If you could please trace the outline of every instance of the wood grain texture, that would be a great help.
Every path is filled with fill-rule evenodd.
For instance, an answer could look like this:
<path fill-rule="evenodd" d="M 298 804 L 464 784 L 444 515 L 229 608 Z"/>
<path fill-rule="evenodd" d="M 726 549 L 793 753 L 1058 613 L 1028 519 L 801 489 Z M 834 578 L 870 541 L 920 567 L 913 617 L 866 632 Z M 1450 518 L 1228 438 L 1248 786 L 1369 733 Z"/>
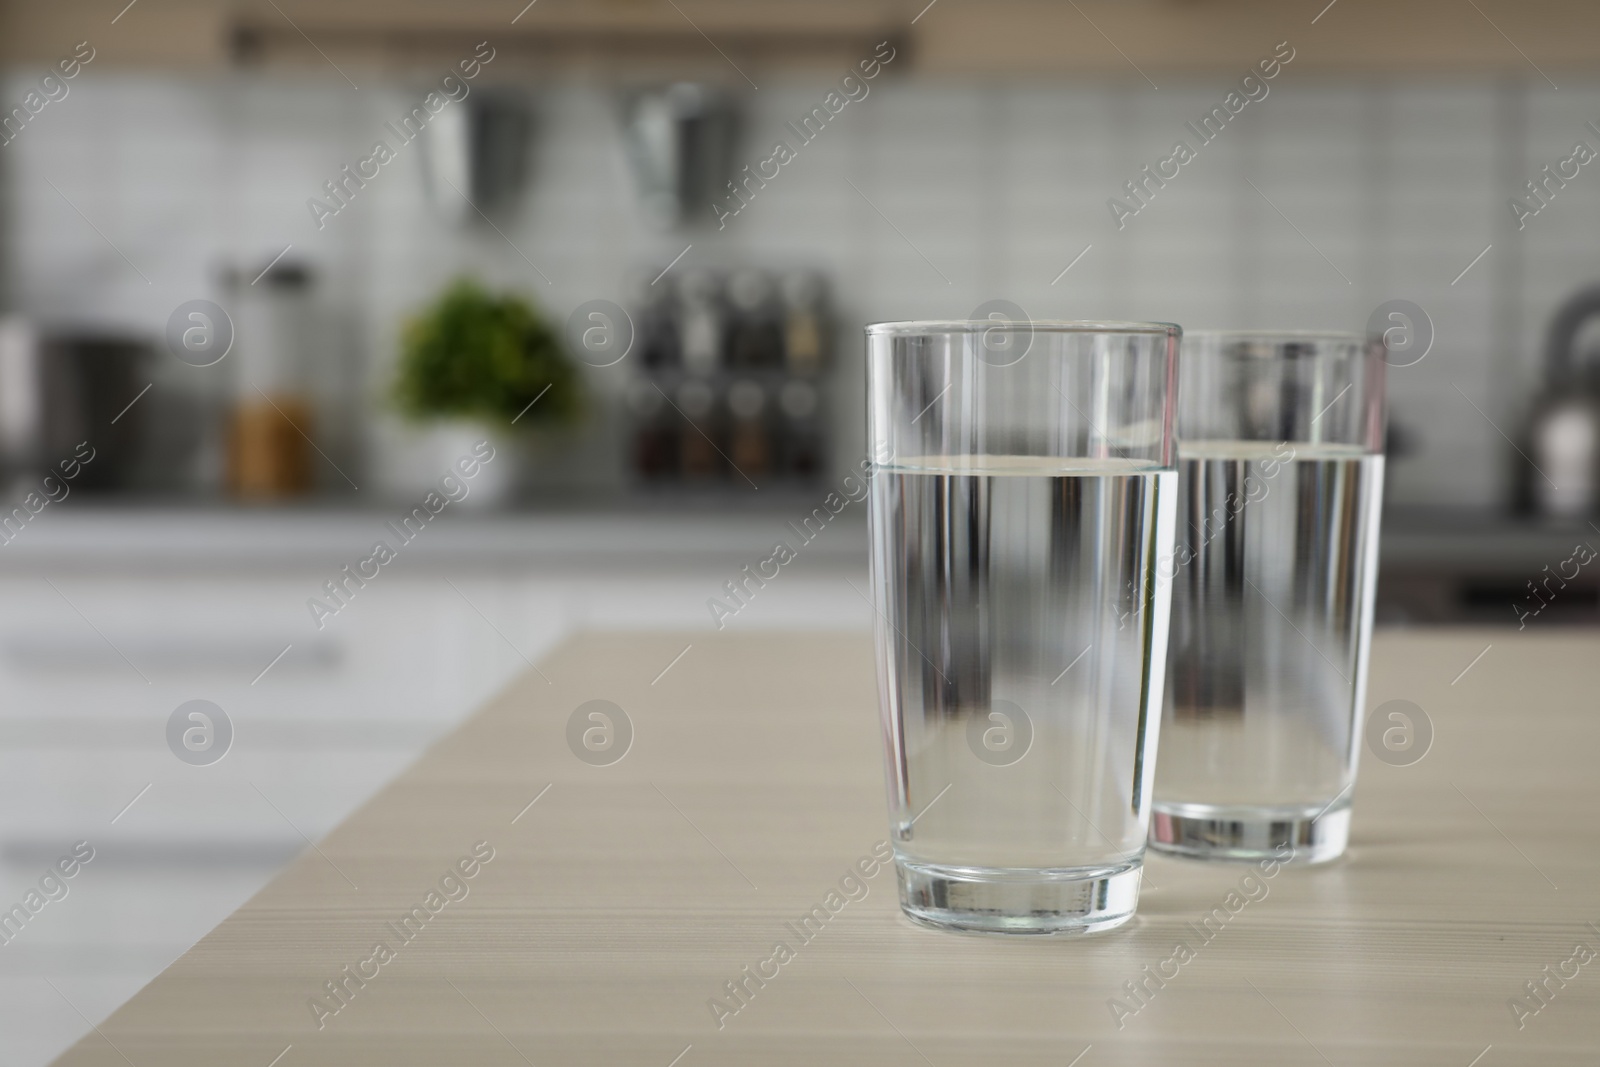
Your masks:
<path fill-rule="evenodd" d="M 899 915 L 892 871 L 880 872 L 806 944 L 788 929 L 887 833 L 870 640 L 863 635 L 597 634 L 575 637 L 414 765 L 57 1062 L 74 1065 L 266 1065 L 291 1045 L 278 1067 L 329 1064 L 672 1064 L 681 1064 L 1072 1064 L 1121 1064 L 1425 1064 L 1479 1066 L 1593 1064 L 1600 1048 L 1600 958 L 1579 969 L 1520 1030 L 1507 1002 L 1582 942 L 1600 952 L 1600 827 L 1595 767 L 1600 755 L 1599 663 L 1592 634 L 1379 633 L 1368 707 L 1401 698 L 1422 706 L 1437 731 L 1431 752 L 1409 768 L 1363 760 L 1350 855 L 1333 866 L 1280 872 L 1205 943 L 1186 927 L 1223 903 L 1248 869 L 1152 858 L 1138 918 L 1127 928 L 1088 940 L 1011 940 L 943 934 L 915 927 Z M 636 733 L 628 756 L 608 767 L 586 766 L 566 747 L 566 721 L 578 704 L 601 697 L 626 709 Z M 408 944 L 388 928 L 482 840 L 495 855 Z M 307 1001 L 382 940 L 400 948 L 320 1029 Z M 706 1003 L 782 939 L 794 956 L 719 1029 Z M 1120 1029 L 1107 1002 L 1169 955 L 1182 937 L 1194 954 Z"/>

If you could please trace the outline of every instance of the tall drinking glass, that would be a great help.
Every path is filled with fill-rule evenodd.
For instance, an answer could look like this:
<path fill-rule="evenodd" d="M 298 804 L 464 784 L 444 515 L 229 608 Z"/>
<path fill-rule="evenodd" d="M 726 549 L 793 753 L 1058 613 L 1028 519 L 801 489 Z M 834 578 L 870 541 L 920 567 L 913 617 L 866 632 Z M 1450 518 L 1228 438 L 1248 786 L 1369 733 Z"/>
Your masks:
<path fill-rule="evenodd" d="M 1156 323 L 1042 322 L 889 322 L 868 327 L 869 436 L 875 463 L 869 515 L 879 685 L 892 831 L 902 906 L 911 918 L 937 926 L 979 931 L 1054 934 L 1099 931 L 1126 922 L 1135 911 L 1148 826 L 1151 779 L 1166 655 L 1169 590 L 1155 563 L 1172 551 L 1176 495 L 1175 394 L 1179 327 Z"/>
<path fill-rule="evenodd" d="M 1351 334 L 1193 333 L 1184 338 L 1179 428 L 1180 482 L 1177 551 L 1161 565 L 1173 584 L 1169 677 L 1163 711 L 1151 844 L 1161 850 L 1197 857 L 1251 860 L 1272 856 L 1313 863 L 1336 858 L 1346 847 L 1368 663 L 1383 473 L 1384 351 Z"/>

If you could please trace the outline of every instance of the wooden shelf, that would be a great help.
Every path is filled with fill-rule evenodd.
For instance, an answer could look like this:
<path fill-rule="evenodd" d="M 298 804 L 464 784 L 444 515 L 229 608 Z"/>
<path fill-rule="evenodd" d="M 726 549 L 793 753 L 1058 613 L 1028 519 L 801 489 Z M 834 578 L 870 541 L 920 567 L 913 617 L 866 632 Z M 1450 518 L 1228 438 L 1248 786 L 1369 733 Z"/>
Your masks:
<path fill-rule="evenodd" d="M 1195 71 L 1243 72 L 1284 40 L 1297 50 L 1293 69 L 1415 77 L 1455 72 L 1520 74 L 1539 79 L 1534 64 L 1548 72 L 1593 67 L 1600 54 L 1600 6 L 1578 0 L 1479 0 L 1477 8 L 1457 0 L 1340 0 L 1325 9 L 1326 0 L 1287 3 L 1277 0 L 1083 0 L 1071 5 L 1039 0 L 994 0 L 983 5 L 943 0 L 918 21 L 913 42 L 917 69 L 923 74 L 957 74 L 1139 77 Z"/>
<path fill-rule="evenodd" d="M 232 59 L 242 64 L 323 63 L 318 51 L 367 69 L 401 69 L 451 62 L 485 40 L 509 60 L 487 72 L 492 79 L 523 78 L 580 70 L 634 80 L 693 77 L 743 83 L 743 70 L 782 67 L 848 67 L 888 36 L 903 34 L 886 7 L 827 4 L 803 10 L 790 5 L 669 4 L 658 0 L 613 0 L 581 4 L 574 0 L 541 0 L 512 25 L 515 9 L 496 3 L 491 18 L 481 5 L 400 4 L 375 19 L 344 7 L 321 12 L 302 2 L 300 12 L 250 9 L 234 16 L 230 39 Z"/>
<path fill-rule="evenodd" d="M 627 78 L 664 76 L 726 77 L 734 66 L 762 71 L 782 67 L 842 69 L 888 38 L 908 57 L 894 69 L 930 78 L 1148 78 L 1193 72 L 1241 72 L 1283 40 L 1296 49 L 1295 70 L 1415 77 L 1471 73 L 1542 78 L 1590 71 L 1600 59 L 1600 6 L 1577 0 L 1483 0 L 1474 7 L 1455 0 L 1338 0 L 1333 4 L 1271 0 L 999 0 L 877 0 L 867 3 L 827 0 L 540 0 L 520 13 L 518 0 L 238 0 L 234 4 L 189 0 L 86 0 L 72 5 L 0 0 L 0 58 L 15 62 L 48 63 L 84 39 L 95 45 L 103 65 L 214 69 L 255 62 L 293 69 L 334 60 L 361 69 L 399 69 L 444 63 L 483 39 L 519 60 L 508 66 L 527 76 L 579 68 Z"/>

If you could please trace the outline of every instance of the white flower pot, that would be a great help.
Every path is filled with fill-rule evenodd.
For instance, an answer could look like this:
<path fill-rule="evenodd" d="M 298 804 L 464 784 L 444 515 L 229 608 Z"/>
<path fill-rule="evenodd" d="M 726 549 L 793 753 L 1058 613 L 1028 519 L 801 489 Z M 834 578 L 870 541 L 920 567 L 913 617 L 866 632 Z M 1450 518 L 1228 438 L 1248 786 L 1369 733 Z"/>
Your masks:
<path fill-rule="evenodd" d="M 451 419 L 419 424 L 403 424 L 391 427 L 379 443 L 381 482 L 385 495 L 406 502 L 420 501 L 430 490 L 452 498 L 452 507 L 484 511 L 509 504 L 520 487 L 524 470 L 523 441 L 496 426 L 468 419 Z"/>

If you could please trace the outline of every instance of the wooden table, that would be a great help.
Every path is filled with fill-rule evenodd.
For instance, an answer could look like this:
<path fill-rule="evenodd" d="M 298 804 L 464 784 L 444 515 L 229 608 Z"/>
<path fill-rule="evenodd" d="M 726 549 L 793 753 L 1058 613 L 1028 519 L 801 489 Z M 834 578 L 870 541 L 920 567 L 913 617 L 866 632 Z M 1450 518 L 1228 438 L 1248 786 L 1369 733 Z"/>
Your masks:
<path fill-rule="evenodd" d="M 421 759 L 62 1058 L 69 1065 L 483 1065 L 1012 1064 L 1415 1065 L 1592 1064 L 1600 1060 L 1600 961 L 1569 963 L 1579 942 L 1600 953 L 1600 786 L 1600 659 L 1593 634 L 1525 632 L 1382 632 L 1375 644 L 1369 707 L 1400 698 L 1423 707 L 1437 731 L 1430 753 L 1414 766 L 1388 766 L 1364 753 L 1350 855 L 1331 867 L 1279 872 L 1204 943 L 1189 928 L 1238 889 L 1246 868 L 1152 859 L 1138 918 L 1125 929 L 1090 939 L 1002 939 L 944 934 L 913 926 L 899 914 L 892 870 L 878 872 L 806 943 L 791 930 L 887 832 L 870 640 L 863 635 L 593 634 L 574 638 Z M 635 735 L 625 759 L 602 767 L 580 761 L 566 743 L 568 717 L 590 699 L 615 701 L 630 717 Z M 1138 1002 L 1123 987 L 1168 960 L 1181 937 L 1194 955 Z M 1541 1009 L 1518 1018 L 1509 1005 L 1536 978 L 1547 982 Z M 748 965 L 773 975 L 735 1002 L 725 989 Z M 459 900 L 427 896 L 462 858 L 474 877 L 443 883 Z M 405 941 L 396 926 L 414 904 L 423 912 Z M 781 939 L 793 953 L 773 971 L 766 962 Z M 1139 1009 L 1116 1022 L 1112 997 Z M 324 991 L 343 979 L 344 1004 Z"/>

